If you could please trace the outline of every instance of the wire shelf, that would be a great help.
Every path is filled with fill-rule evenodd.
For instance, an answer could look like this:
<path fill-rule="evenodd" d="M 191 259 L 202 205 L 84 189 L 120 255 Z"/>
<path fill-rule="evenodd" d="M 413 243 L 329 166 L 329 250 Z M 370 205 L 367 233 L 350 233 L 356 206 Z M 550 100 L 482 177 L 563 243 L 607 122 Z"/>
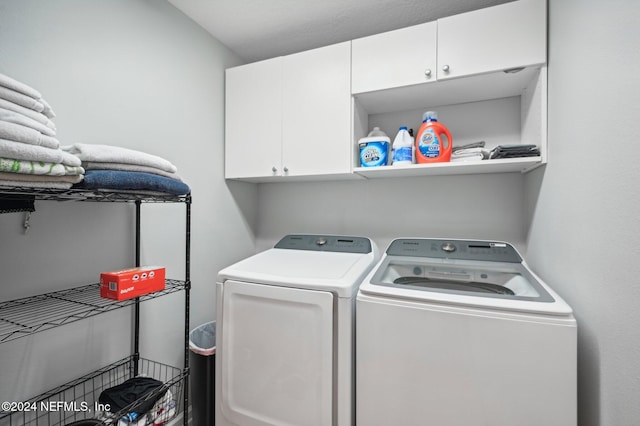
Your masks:
<path fill-rule="evenodd" d="M 135 304 L 137 299 L 131 299 L 116 301 L 100 297 L 100 285 L 96 283 L 74 288 L 4 302 L 0 302 L 0 343 L 6 342 L 83 319 Z M 165 289 L 142 296 L 138 300 L 145 301 L 159 297 L 185 289 L 187 282 L 167 279 L 165 283 Z"/>
<path fill-rule="evenodd" d="M 35 200 L 70 201 L 109 202 L 133 202 L 138 201 L 150 203 L 155 203 L 172 202 L 170 203 L 182 202 L 191 203 L 191 194 L 177 195 L 159 192 L 147 191 L 128 191 L 106 190 L 66 189 L 53 189 L 18 187 L 4 187 L 0 186 L 0 200 L 14 200 L 18 199 L 23 200 L 30 197 Z"/>
<path fill-rule="evenodd" d="M 148 377 L 161 381 L 163 385 L 116 412 L 108 412 L 107 407 L 99 403 L 99 396 L 105 390 L 120 384 L 133 377 L 136 361 L 134 356 L 130 356 L 24 402 L 8 411 L 0 411 L 0 426 L 47 426 L 69 425 L 73 422 L 90 419 L 96 419 L 96 425 L 115 425 L 123 418 L 133 412 L 145 401 L 159 399 L 149 413 L 148 424 L 163 424 L 183 410 L 182 398 L 184 385 L 189 371 L 141 358 L 137 362 L 140 376 Z M 146 414 L 141 413 L 140 417 Z"/>
<path fill-rule="evenodd" d="M 186 218 L 185 281 L 165 280 L 165 289 L 134 299 L 116 301 L 100 298 L 98 283 L 0 303 L 0 344 L 131 305 L 135 310 L 133 354 L 130 358 L 120 361 L 28 401 L 36 410 L 27 410 L 7 412 L 4 406 L 0 412 L 0 426 L 47 425 L 51 426 L 79 424 L 121 424 L 121 418 L 132 411 L 129 406 L 100 423 L 81 422 L 86 419 L 93 419 L 91 412 L 83 409 L 83 403 L 92 408 L 103 390 L 119 384 L 141 372 L 165 383 L 158 392 L 171 391 L 175 407 L 173 414 L 182 412 L 184 407 L 189 407 L 189 368 L 188 337 L 190 293 L 190 256 L 191 212 L 192 194 L 177 195 L 148 191 L 91 190 L 83 189 L 53 189 L 18 187 L 5 187 L 0 184 L 0 200 L 5 212 L 33 212 L 35 200 L 56 201 L 106 202 L 135 203 L 136 217 L 136 265 L 140 262 L 140 212 L 142 203 L 184 203 L 186 207 Z M 183 370 L 142 359 L 138 360 L 139 348 L 139 301 L 145 301 L 176 292 L 185 290 L 184 351 L 184 366 Z M 146 419 L 156 424 L 165 424 L 166 418 Z M 187 426 L 188 418 L 184 415 L 183 424 Z M 25 228 L 28 219 L 26 215 Z"/>

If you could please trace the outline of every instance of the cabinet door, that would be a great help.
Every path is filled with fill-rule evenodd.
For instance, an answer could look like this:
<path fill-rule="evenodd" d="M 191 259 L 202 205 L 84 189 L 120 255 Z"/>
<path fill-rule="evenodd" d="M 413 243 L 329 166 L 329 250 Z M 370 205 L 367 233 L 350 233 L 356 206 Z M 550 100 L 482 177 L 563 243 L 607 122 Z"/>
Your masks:
<path fill-rule="evenodd" d="M 519 0 L 513 2 L 449 17 L 438 20 L 438 66 L 437 79 L 445 79 L 546 63 L 546 0 Z"/>
<path fill-rule="evenodd" d="M 350 172 L 352 147 L 350 135 L 351 122 L 350 65 L 351 42 L 346 42 L 283 57 L 283 170 L 285 175 L 294 176 L 303 176 L 346 173 Z"/>
<path fill-rule="evenodd" d="M 231 68 L 226 70 L 225 123 L 225 178 L 247 178 L 279 175 L 281 171 L 282 99 L 282 57 Z"/>
<path fill-rule="evenodd" d="M 436 80 L 436 37 L 437 25 L 435 21 L 423 24 L 353 40 L 352 45 L 352 93 L 360 93 L 389 88 L 407 86 Z"/>

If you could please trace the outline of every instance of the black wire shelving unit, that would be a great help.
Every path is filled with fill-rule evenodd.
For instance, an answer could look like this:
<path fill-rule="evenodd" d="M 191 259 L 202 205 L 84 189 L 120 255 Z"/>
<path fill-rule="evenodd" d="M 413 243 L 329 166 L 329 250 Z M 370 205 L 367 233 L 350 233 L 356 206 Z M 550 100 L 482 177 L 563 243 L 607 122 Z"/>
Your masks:
<path fill-rule="evenodd" d="M 126 358 L 26 401 L 22 410 L 0 411 L 0 426 L 46 425 L 57 426 L 91 417 L 92 411 L 74 410 L 51 411 L 37 410 L 41 404 L 78 401 L 85 404 L 93 404 L 103 390 L 121 383 L 130 378 L 143 375 L 162 381 L 163 386 L 112 415 L 113 420 L 105 420 L 103 424 L 117 424 L 120 418 L 145 400 L 169 391 L 176 402 L 175 414 L 183 413 L 183 425 L 188 425 L 189 389 L 189 348 L 190 287 L 191 194 L 177 195 L 155 192 L 70 189 L 66 190 L 10 187 L 0 187 L 0 200 L 106 202 L 135 203 L 135 266 L 140 266 L 140 239 L 141 207 L 142 203 L 184 203 L 186 220 L 185 239 L 185 280 L 166 279 L 164 290 L 132 299 L 116 301 L 101 298 L 99 294 L 99 284 L 91 284 L 9 301 L 0 302 L 0 344 L 121 308 L 130 307 L 134 309 L 133 343 L 132 354 Z M 182 368 L 170 366 L 141 358 L 139 351 L 140 319 L 140 303 L 180 291 L 185 292 L 184 342 L 184 364 Z"/>

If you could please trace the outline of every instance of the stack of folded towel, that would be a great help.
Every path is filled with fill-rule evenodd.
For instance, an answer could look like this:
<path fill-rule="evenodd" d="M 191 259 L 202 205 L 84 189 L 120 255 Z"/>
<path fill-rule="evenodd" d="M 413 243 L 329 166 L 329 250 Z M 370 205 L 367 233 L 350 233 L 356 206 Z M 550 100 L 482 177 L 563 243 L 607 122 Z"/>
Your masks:
<path fill-rule="evenodd" d="M 493 149 L 490 154 L 490 159 L 503 159 L 508 158 L 541 156 L 540 150 L 537 145 L 529 144 L 524 145 L 500 145 Z"/>
<path fill-rule="evenodd" d="M 59 141 L 55 138 L 57 129 L 51 120 L 55 117 L 55 113 L 37 90 L 4 74 L 0 74 L 0 186 L 9 187 L 21 187 L 67 189 L 82 180 L 84 171 L 78 158 L 61 150 Z"/>
<path fill-rule="evenodd" d="M 478 142 L 472 143 L 456 147 L 454 146 L 452 151 L 451 161 L 474 161 L 486 159 L 489 157 L 489 152 L 484 149 L 485 145 L 485 141 L 480 141 Z"/>
<path fill-rule="evenodd" d="M 76 186 L 87 189 L 102 189 L 132 191 L 147 191 L 167 193 L 177 195 L 189 194 L 190 190 L 189 186 L 178 176 L 176 167 L 166 159 L 140 151 L 109 145 L 76 143 L 68 146 L 63 146 L 62 150 L 79 158 L 85 171 L 84 180 Z"/>

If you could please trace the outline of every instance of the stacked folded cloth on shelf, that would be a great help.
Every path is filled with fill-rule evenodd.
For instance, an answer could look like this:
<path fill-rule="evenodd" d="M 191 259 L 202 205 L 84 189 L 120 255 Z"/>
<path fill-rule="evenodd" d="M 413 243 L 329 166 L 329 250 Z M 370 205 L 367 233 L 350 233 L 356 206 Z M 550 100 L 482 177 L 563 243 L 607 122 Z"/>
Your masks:
<path fill-rule="evenodd" d="M 541 156 L 540 150 L 537 145 L 530 144 L 524 145 L 519 145 L 515 144 L 513 145 L 500 145 L 493 149 L 490 153 L 490 159 L 514 158 L 521 157 Z"/>
<path fill-rule="evenodd" d="M 39 92 L 31 87 L 4 74 L 0 74 L 0 187 L 22 187 L 56 189 L 69 189 L 74 184 L 82 180 L 84 171 L 78 158 L 61 150 L 59 142 L 56 138 L 56 127 L 52 121 L 55 115 L 52 109 Z"/>
<path fill-rule="evenodd" d="M 537 145 L 521 145 L 517 144 L 509 145 L 499 145 L 489 151 L 485 149 L 485 141 L 480 141 L 461 146 L 453 147 L 451 161 L 473 161 L 491 159 L 498 159 L 524 157 L 540 156 L 540 151 Z"/>
<path fill-rule="evenodd" d="M 453 147 L 451 161 L 474 161 L 481 160 L 489 158 L 489 151 L 484 149 L 485 145 L 485 141 L 481 141 L 477 142 L 455 147 Z"/>
<path fill-rule="evenodd" d="M 161 157 L 147 153 L 121 147 L 110 145 L 76 143 L 68 146 L 63 146 L 62 150 L 79 158 L 85 171 L 84 180 L 76 186 L 87 189 L 103 189 L 129 191 L 148 191 L 182 195 L 190 193 L 190 187 L 184 183 L 177 173 L 177 168 L 169 161 Z"/>

